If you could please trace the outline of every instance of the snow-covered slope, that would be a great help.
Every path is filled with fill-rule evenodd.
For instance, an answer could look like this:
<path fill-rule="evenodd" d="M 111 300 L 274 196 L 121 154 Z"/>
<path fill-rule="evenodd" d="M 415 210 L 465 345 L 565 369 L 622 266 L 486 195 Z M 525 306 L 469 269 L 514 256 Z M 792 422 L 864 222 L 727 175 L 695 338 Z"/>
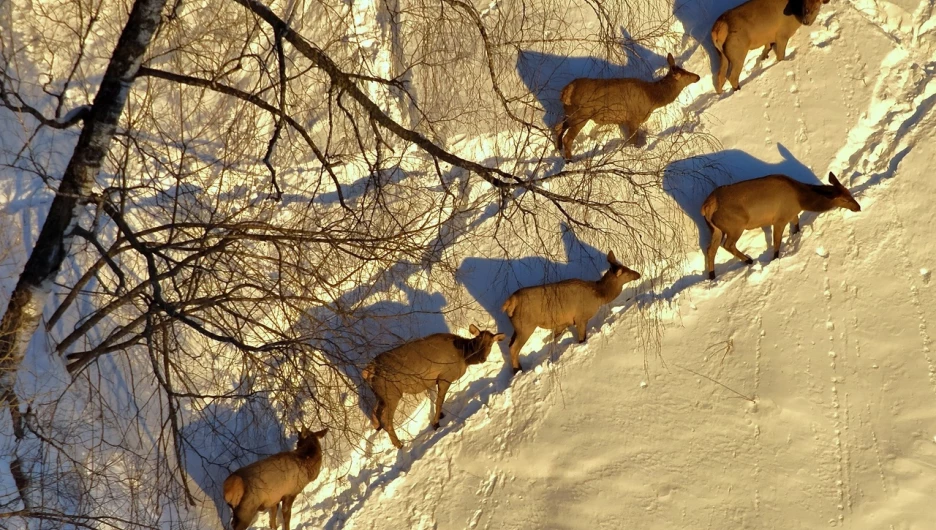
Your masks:
<path fill-rule="evenodd" d="M 843 0 L 825 5 L 815 25 L 796 34 L 783 64 L 749 55 L 741 92 L 717 96 L 712 89 L 709 30 L 716 16 L 741 0 L 678 0 L 672 9 L 665 0 L 647 4 L 673 16 L 673 31 L 651 55 L 671 46 L 681 65 L 704 77 L 651 119 L 649 149 L 664 150 L 665 139 L 687 114 L 686 128 L 716 138 L 724 150 L 672 163 L 659 198 L 683 210 L 673 232 L 685 226 L 691 234 L 687 260 L 660 263 L 593 320 L 587 344 L 576 344 L 569 332 L 554 344 L 542 330 L 526 345 L 521 361 L 528 371 L 511 379 L 505 340 L 482 366 L 473 367 L 448 393 L 442 428 L 432 432 L 429 401 L 418 395 L 397 416 L 397 430 L 406 445 L 397 451 L 382 432 L 366 431 L 366 438 L 330 436 L 325 470 L 294 505 L 293 528 L 399 529 L 787 528 L 927 529 L 936 527 L 936 359 L 928 326 L 934 318 L 932 208 L 936 93 L 936 28 L 932 0 Z M 542 223 L 549 239 L 503 251 L 489 236 L 495 229 L 497 204 L 485 183 L 466 181 L 458 215 L 440 231 L 440 246 L 458 258 L 456 277 L 432 278 L 433 271 L 417 270 L 391 294 L 375 288 L 366 299 L 419 314 L 387 340 L 439 331 L 466 332 L 469 322 L 506 326 L 499 304 L 512 288 L 546 279 L 595 274 L 605 265 L 591 259 L 604 252 Z M 768 263 L 768 233 L 750 231 L 738 245 L 758 261 L 749 268 L 722 251 L 717 258 L 718 282 L 703 280 L 703 259 L 695 244 L 701 202 L 716 184 L 781 172 L 803 179 L 825 178 L 831 170 L 853 191 L 863 211 L 805 215 L 803 234 L 785 239 L 783 259 Z M 461 155 L 543 175 L 563 167 L 548 138 L 502 129 L 501 113 L 473 104 L 484 93 L 454 83 L 450 94 L 415 76 L 425 90 L 424 109 L 466 114 L 465 120 L 441 129 L 437 140 Z M 559 55 L 526 50 L 499 56 L 508 94 L 534 92 L 529 114 L 545 122 L 558 112 L 557 89 L 576 75 L 620 72 L 607 61 L 564 48 Z M 221 528 L 231 514 L 220 498 L 220 484 L 238 457 L 215 440 L 214 424 L 197 424 L 187 432 L 201 452 L 186 469 L 200 505 L 178 518 L 201 528 Z M 351 2 L 355 33 L 329 51 L 360 50 L 343 60 L 371 65 L 376 76 L 403 75 L 386 41 L 404 39 L 383 12 L 404 2 Z M 50 193 L 38 179 L 4 181 L 6 213 L 19 219 L 0 229 L 0 245 L 27 249 Z M 590 149 L 620 141 L 617 129 L 589 127 L 578 139 L 579 158 L 566 169 L 586 166 L 592 156 L 616 156 L 614 150 Z M 265 408 L 249 431 L 259 453 L 275 451 L 285 426 Z M 411 124 L 419 118 L 382 89 L 370 94 L 399 119 Z M 569 26 L 587 32 L 593 13 L 574 2 L 555 2 L 570 9 Z M 0 250 L 0 282 L 12 284 L 23 258 Z M 367 170 L 350 162 L 342 176 L 353 182 Z M 662 54 L 625 67 L 662 65 Z M 482 14 L 516 6 L 494 0 Z M 683 256 L 682 242 L 667 242 L 673 255 Z M 421 179 L 401 166 L 399 178 Z M 614 249 L 625 265 L 636 258 Z"/>
<path fill-rule="evenodd" d="M 576 345 L 568 333 L 554 346 L 543 332 L 527 346 L 525 365 L 539 364 L 510 382 L 496 361 L 471 371 L 450 394 L 447 419 L 437 433 L 428 429 L 428 401 L 411 415 L 407 447 L 397 452 L 380 432 L 370 438 L 371 457 L 335 463 L 317 489 L 308 493 L 299 517 L 307 528 L 826 528 L 932 528 L 936 517 L 936 353 L 932 353 L 928 322 L 936 317 L 936 300 L 929 270 L 934 267 L 931 228 L 936 216 L 928 205 L 936 190 L 930 171 L 936 161 L 930 149 L 936 132 L 932 2 L 858 1 L 826 5 L 815 27 L 802 29 L 792 42 L 792 60 L 778 65 L 772 58 L 757 66 L 751 52 L 742 92 L 716 98 L 709 76 L 693 87 L 691 111 L 700 118 L 699 130 L 716 136 L 726 149 L 701 161 L 716 159 L 732 169 L 731 180 L 782 172 L 803 178 L 835 172 L 853 191 L 864 211 L 807 215 L 804 233 L 786 241 L 783 259 L 768 264 L 767 235 L 750 231 L 739 244 L 758 261 L 747 268 L 722 251 L 717 258 L 718 282 L 702 281 L 702 253 L 691 255 L 682 280 L 628 302 L 624 294 L 611 310 L 600 314 L 587 345 Z M 711 186 L 670 180 L 672 194 L 692 219 Z M 687 32 L 698 38 L 724 6 L 686 4 L 696 15 L 683 17 Z M 640 310 L 664 318 L 660 354 L 645 357 L 647 334 Z M 687 39 L 690 70 L 710 72 L 705 50 Z"/>

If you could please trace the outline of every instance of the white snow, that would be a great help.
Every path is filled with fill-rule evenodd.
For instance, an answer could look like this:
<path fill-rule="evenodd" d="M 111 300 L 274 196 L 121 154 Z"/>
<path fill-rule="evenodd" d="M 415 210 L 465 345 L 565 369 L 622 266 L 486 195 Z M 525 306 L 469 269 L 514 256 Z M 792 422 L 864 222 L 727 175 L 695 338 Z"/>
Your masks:
<path fill-rule="evenodd" d="M 931 40 L 915 39 L 922 27 L 895 23 L 890 3 L 831 3 L 814 31 L 804 27 L 794 39 L 797 51 L 791 61 L 776 65 L 771 58 L 747 77 L 746 90 L 690 108 L 702 115 L 703 129 L 719 138 L 726 149 L 737 150 L 742 172 L 812 172 L 823 180 L 831 169 L 851 188 L 864 210 L 803 216 L 806 230 L 793 239 L 786 233 L 783 259 L 770 263 L 765 235 L 749 231 L 739 245 L 757 259 L 755 267 L 745 267 L 721 250 L 716 261 L 720 277 L 715 285 L 697 279 L 671 297 L 604 313 L 613 323 L 592 334 L 585 348 L 560 341 L 558 353 L 505 386 L 501 379 L 478 412 L 442 425 L 442 436 L 425 437 L 428 411 L 417 414 L 407 447 L 378 456 L 383 465 L 405 462 L 406 476 L 394 471 L 389 483 L 373 477 L 375 493 L 396 484 L 398 494 L 391 500 L 366 490 L 329 508 L 348 514 L 344 528 L 828 528 L 929 528 L 936 516 L 931 497 L 936 488 L 936 448 L 927 435 L 936 421 L 936 371 L 927 328 L 936 300 L 929 285 L 930 227 L 936 219 L 927 201 L 936 193 L 930 170 L 936 158 L 927 147 L 934 139 L 930 76 L 913 73 L 931 67 L 936 47 Z M 644 353 L 637 311 L 652 311 L 663 302 L 674 306 L 664 325 L 659 356 Z M 310 509 L 302 515 L 312 527 L 326 526 L 333 514 Z M 697 48 L 689 67 L 706 73 L 705 53 Z M 686 275 L 701 271 L 701 253 L 693 251 Z M 446 407 L 458 410 L 472 396 L 454 394 Z M 387 446 L 380 433 L 371 437 L 377 446 Z"/>

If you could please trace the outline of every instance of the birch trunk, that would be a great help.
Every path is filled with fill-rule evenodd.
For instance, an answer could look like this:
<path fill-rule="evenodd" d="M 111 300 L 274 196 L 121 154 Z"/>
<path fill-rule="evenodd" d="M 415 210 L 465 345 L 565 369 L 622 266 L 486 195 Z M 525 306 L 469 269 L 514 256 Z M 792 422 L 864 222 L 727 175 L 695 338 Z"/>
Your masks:
<path fill-rule="evenodd" d="M 91 108 L 85 119 L 78 141 L 55 196 L 42 229 L 0 321 L 0 398 L 11 411 L 16 439 L 20 441 L 24 437 L 15 387 L 17 375 L 27 347 L 40 322 L 44 307 L 62 263 L 69 252 L 73 238 L 73 229 L 106 156 L 129 92 L 160 19 L 166 0 L 137 0 L 117 43 Z M 11 466 L 19 489 L 23 494 L 27 485 L 25 477 L 20 473 L 18 459 L 14 458 Z"/>

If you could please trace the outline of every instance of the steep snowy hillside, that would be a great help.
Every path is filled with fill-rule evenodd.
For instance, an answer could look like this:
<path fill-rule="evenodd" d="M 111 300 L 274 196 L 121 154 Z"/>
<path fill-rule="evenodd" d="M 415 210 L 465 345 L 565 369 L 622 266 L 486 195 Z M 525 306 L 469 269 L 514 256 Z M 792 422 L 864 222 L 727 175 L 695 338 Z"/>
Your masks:
<path fill-rule="evenodd" d="M 716 97 L 709 77 L 693 87 L 691 109 L 700 119 L 699 129 L 717 136 L 726 150 L 676 165 L 668 190 L 692 220 L 713 183 L 681 178 L 683 169 L 704 168 L 714 159 L 732 171 L 705 175 L 717 183 L 781 172 L 805 179 L 836 172 L 862 205 L 862 213 L 835 211 L 818 217 L 806 214 L 803 234 L 785 240 L 782 260 L 768 263 L 768 234 L 749 231 L 738 246 L 757 259 L 747 268 L 722 250 L 717 257 L 718 282 L 702 280 L 702 254 L 692 254 L 683 279 L 630 300 L 630 290 L 598 318 L 587 345 L 576 345 L 569 333 L 555 346 L 542 331 L 528 346 L 524 360 L 536 367 L 510 382 L 496 359 L 470 373 L 449 393 L 449 419 L 437 433 L 428 428 L 428 401 L 413 414 L 403 451 L 392 449 L 381 432 L 372 436 L 376 457 L 337 465 L 306 500 L 300 517 L 309 528 L 826 528 L 931 528 L 936 516 L 931 493 L 936 490 L 936 364 L 927 323 L 936 316 L 936 300 L 929 271 L 934 267 L 929 200 L 936 191 L 930 172 L 936 160 L 930 149 L 936 132 L 932 2 L 836 2 L 824 7 L 817 24 L 795 35 L 790 62 L 754 64 L 757 53 L 750 54 L 742 92 Z M 682 22 L 690 35 L 701 39 L 722 6 L 701 8 L 689 0 Z M 659 356 L 644 357 L 645 321 L 636 312 L 654 312 L 666 321 Z M 687 40 L 694 72 L 710 72 L 706 51 Z"/>
<path fill-rule="evenodd" d="M 82 222 L 101 239 L 73 250 L 16 379 L 23 404 L 33 407 L 29 432 L 18 434 L 0 414 L 0 503 L 14 512 L 26 497 L 12 475 L 14 457 L 28 455 L 41 508 L 176 528 L 226 529 L 230 516 L 220 485 L 232 469 L 283 448 L 296 426 L 329 427 L 323 471 L 293 506 L 293 529 L 681 529 L 790 528 L 925 529 L 936 528 L 936 358 L 927 326 L 936 316 L 932 236 L 936 126 L 936 0 L 834 0 L 792 38 L 785 63 L 750 52 L 738 92 L 714 93 L 710 28 L 718 15 L 742 0 L 565 1 L 417 2 L 366 0 L 325 6 L 271 2 L 307 40 L 328 53 L 375 105 L 361 108 L 316 64 L 289 46 L 274 75 L 274 34 L 241 6 L 179 2 L 147 67 L 232 83 L 226 90 L 288 104 L 296 119 L 279 140 L 279 114 L 208 92 L 137 79 L 118 142 L 94 189 L 106 195 L 117 180 L 129 190 L 126 219 L 151 240 L 125 246 L 113 213 L 86 210 Z M 397 412 L 400 451 L 361 414 L 360 369 L 375 353 L 405 340 L 435 332 L 468 333 L 469 323 L 511 334 L 501 303 L 517 287 L 572 277 L 598 277 L 606 247 L 643 275 L 591 321 L 587 344 L 539 330 L 522 351 L 523 373 L 511 377 L 507 340 L 449 389 L 440 430 L 430 428 L 431 396 L 413 396 Z M 69 76 L 57 110 L 90 101 L 124 15 L 103 7 L 103 30 L 81 1 L 23 1 L 0 8 L 13 40 L 24 94 L 47 110 L 59 76 Z M 770 261 L 770 232 L 748 231 L 737 245 L 756 260 L 748 267 L 721 250 L 716 258 L 717 282 L 704 279 L 702 202 L 715 186 L 774 173 L 824 183 L 831 171 L 852 191 L 863 211 L 803 215 L 801 234 L 785 236 L 782 260 Z M 54 131 L 1 108 L 0 160 L 15 178 L 1 179 L 0 286 L 11 291 L 38 232 L 78 131 Z M 649 120 L 646 148 L 624 148 L 618 128 L 588 126 L 578 137 L 574 161 L 565 164 L 548 136 L 561 111 L 558 92 L 574 76 L 662 75 L 667 53 L 702 78 Z M 187 322 L 177 328 L 179 309 L 152 313 L 160 280 L 153 254 L 162 240 L 166 269 L 189 262 L 174 253 L 201 247 L 206 257 L 180 278 L 164 272 Z M 54 8 L 62 3 L 87 22 L 86 39 L 75 44 Z M 450 161 L 457 155 L 507 177 L 503 189 Z M 373 108 L 425 143 L 391 134 Z M 275 203 L 264 196 L 277 174 L 285 192 Z M 67 43 L 76 67 L 56 56 L 55 39 Z M 449 158 L 426 154 L 429 141 Z M 123 253 L 116 264 L 96 253 Z M 32 27 L 30 10 L 47 10 Z M 244 247 L 227 252 L 228 235 Z M 163 350 L 151 346 L 158 327 Z"/>

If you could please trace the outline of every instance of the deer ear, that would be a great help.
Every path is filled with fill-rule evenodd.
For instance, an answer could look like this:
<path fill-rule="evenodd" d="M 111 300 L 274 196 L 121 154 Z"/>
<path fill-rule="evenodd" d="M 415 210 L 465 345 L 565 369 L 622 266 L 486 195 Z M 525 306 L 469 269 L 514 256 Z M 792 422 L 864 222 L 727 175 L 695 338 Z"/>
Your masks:
<path fill-rule="evenodd" d="M 837 187 L 843 187 L 841 183 L 839 181 L 834 174 L 834 173 L 830 172 L 829 175 L 829 180 L 831 184 Z"/>
<path fill-rule="evenodd" d="M 667 53 L 667 61 L 668 65 L 672 68 L 676 66 L 674 58 L 671 53 Z"/>
<path fill-rule="evenodd" d="M 823 5 L 824 4 L 826 4 L 830 3 L 830 0 L 822 0 Z"/>
<path fill-rule="evenodd" d="M 619 268 L 615 271 L 615 275 L 618 277 L 619 277 L 624 273 L 625 269 L 623 268 Z"/>
<path fill-rule="evenodd" d="M 469 327 L 469 332 L 473 335 L 471 336 L 476 336 L 480 334 L 480 330 L 479 329 L 476 325 L 472 323 Z"/>
<path fill-rule="evenodd" d="M 328 427 L 321 430 L 313 433 L 312 433 L 315 437 L 320 439 L 324 438 L 328 431 Z"/>
<path fill-rule="evenodd" d="M 615 264 L 617 260 L 616 259 L 614 254 L 613 251 L 609 251 L 607 255 L 607 261 L 611 264 Z"/>
<path fill-rule="evenodd" d="M 506 337 L 507 336 L 503 333 L 498 333 L 493 337 L 493 341 L 496 342 L 498 342 L 504 340 Z"/>

